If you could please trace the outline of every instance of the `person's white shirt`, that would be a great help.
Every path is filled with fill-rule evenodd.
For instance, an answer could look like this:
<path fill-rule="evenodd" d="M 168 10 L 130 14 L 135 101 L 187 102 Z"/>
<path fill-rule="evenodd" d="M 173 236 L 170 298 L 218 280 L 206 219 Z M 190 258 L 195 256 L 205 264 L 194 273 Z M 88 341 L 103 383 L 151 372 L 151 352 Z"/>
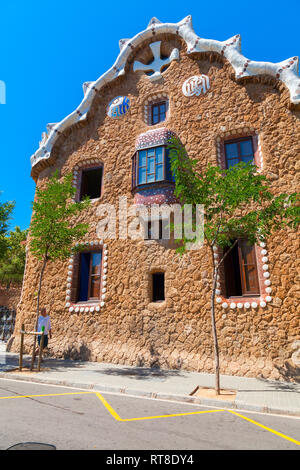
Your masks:
<path fill-rule="evenodd" d="M 44 326 L 45 327 L 44 332 L 45 335 L 48 335 L 49 331 L 51 328 L 50 316 L 49 315 L 45 316 L 40 315 L 38 319 L 38 327 L 37 331 L 40 332 L 42 332 L 42 326 Z"/>

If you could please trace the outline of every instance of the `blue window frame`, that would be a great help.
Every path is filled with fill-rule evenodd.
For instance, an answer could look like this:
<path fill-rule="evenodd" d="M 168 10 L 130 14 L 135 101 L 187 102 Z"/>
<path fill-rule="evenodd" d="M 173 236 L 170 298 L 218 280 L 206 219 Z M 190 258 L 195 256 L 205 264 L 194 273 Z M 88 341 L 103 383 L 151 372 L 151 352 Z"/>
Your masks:
<path fill-rule="evenodd" d="M 168 156 L 168 152 L 165 146 L 156 147 L 140 150 L 136 153 L 133 159 L 133 174 L 132 183 L 133 187 L 141 185 L 163 181 L 170 181 L 174 182 L 175 180 L 171 172 L 171 165 Z"/>
<path fill-rule="evenodd" d="M 85 301 L 99 299 L 100 297 L 101 274 L 102 258 L 102 251 L 97 252 L 88 252 L 80 253 L 79 283 L 78 301 Z"/>
<path fill-rule="evenodd" d="M 251 137 L 243 138 L 225 142 L 225 150 L 226 168 L 228 169 L 243 161 L 246 163 L 250 162 L 254 163 L 254 156 L 253 141 Z"/>

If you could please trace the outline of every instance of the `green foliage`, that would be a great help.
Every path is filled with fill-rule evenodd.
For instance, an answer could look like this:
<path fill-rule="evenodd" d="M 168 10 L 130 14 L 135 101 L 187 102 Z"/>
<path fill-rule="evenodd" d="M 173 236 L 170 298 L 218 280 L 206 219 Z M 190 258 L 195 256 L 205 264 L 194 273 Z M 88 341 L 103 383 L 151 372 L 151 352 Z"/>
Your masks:
<path fill-rule="evenodd" d="M 176 180 L 175 194 L 182 203 L 197 204 L 203 205 L 204 213 L 204 238 L 210 246 L 215 244 L 221 247 L 230 246 L 234 238 L 247 237 L 251 244 L 270 235 L 272 231 L 287 226 L 294 228 L 299 224 L 300 214 L 300 209 L 299 205 L 300 197 L 299 193 L 274 195 L 270 190 L 270 186 L 265 176 L 257 172 L 257 167 L 250 163 L 240 163 L 227 170 L 210 165 L 200 172 L 198 169 L 199 161 L 189 159 L 183 145 L 174 137 L 169 140 L 169 155 L 171 162 L 171 168 Z M 184 239 L 184 243 L 177 251 L 185 252 L 185 245 L 188 240 Z"/>
<path fill-rule="evenodd" d="M 12 201 L 8 202 L 0 203 L 0 259 L 5 255 L 7 248 L 7 241 L 5 235 L 7 232 L 9 226 L 8 223 L 11 218 L 12 212 L 15 206 L 15 201 Z"/>
<path fill-rule="evenodd" d="M 82 238 L 88 232 L 88 224 L 81 223 L 77 224 L 74 223 L 75 217 L 89 205 L 90 201 L 88 198 L 80 202 L 74 202 L 70 200 L 75 196 L 76 190 L 72 184 L 72 174 L 66 175 L 61 182 L 59 179 L 57 170 L 49 180 L 45 189 L 41 189 L 37 188 L 35 201 L 32 203 L 33 213 L 30 230 L 30 250 L 39 259 L 46 258 L 47 260 L 66 259 L 75 248 L 73 247 L 74 243 Z"/>
<path fill-rule="evenodd" d="M 0 281 L 11 282 L 9 281 L 21 282 L 23 278 L 25 264 L 26 252 L 25 243 L 28 232 L 28 229 L 24 230 L 21 230 L 20 227 L 16 226 L 14 231 L 10 231 L 9 235 L 5 237 L 6 247 L 7 245 L 5 256 L 0 262 Z"/>

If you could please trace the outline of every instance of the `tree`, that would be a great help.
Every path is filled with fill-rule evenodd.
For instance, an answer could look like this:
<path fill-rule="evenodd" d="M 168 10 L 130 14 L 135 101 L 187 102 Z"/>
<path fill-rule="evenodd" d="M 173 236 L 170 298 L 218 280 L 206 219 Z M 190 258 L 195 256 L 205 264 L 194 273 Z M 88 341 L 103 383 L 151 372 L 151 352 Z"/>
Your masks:
<path fill-rule="evenodd" d="M 276 230 L 286 227 L 296 228 L 300 221 L 299 193 L 273 195 L 266 177 L 257 172 L 257 167 L 250 163 L 246 164 L 242 162 L 226 170 L 210 165 L 202 171 L 198 170 L 199 161 L 189 159 L 184 147 L 176 138 L 172 137 L 169 142 L 169 153 L 172 171 L 175 177 L 175 194 L 183 204 L 192 204 L 194 215 L 196 204 L 203 205 L 204 219 L 203 238 L 210 250 L 213 268 L 211 278 L 211 319 L 215 361 L 215 385 L 216 393 L 220 395 L 219 351 L 215 317 L 215 300 L 218 274 L 225 259 L 236 244 L 239 238 L 247 238 L 250 245 L 262 241 Z M 189 240 L 184 236 L 178 249 L 180 253 L 186 252 L 186 243 L 197 241 L 195 237 Z M 224 249 L 222 259 L 217 263 L 214 255 L 215 246 Z M 196 229 L 194 221 L 192 230 Z"/>
<path fill-rule="evenodd" d="M 15 201 L 11 201 L 9 202 L 0 203 L 0 260 L 5 255 L 7 248 L 7 241 L 5 237 L 5 235 L 7 232 L 9 226 L 8 223 L 11 218 L 12 212 L 15 206 Z"/>
<path fill-rule="evenodd" d="M 36 199 L 32 204 L 33 214 L 30 229 L 30 241 L 29 248 L 32 254 L 42 262 L 39 277 L 37 296 L 36 321 L 36 330 L 39 315 L 40 299 L 43 277 L 47 263 L 51 261 L 68 259 L 70 253 L 80 249 L 80 245 L 74 247 L 74 242 L 78 242 L 88 231 L 88 224 L 79 223 L 75 224 L 72 218 L 87 208 L 91 200 L 87 198 L 80 202 L 71 201 L 77 191 L 72 184 L 72 174 L 68 174 L 60 181 L 57 170 L 47 183 L 45 189 L 36 188 Z M 36 340 L 36 336 L 34 336 L 34 344 L 33 348 L 31 368 L 33 368 L 35 354 Z"/>
<path fill-rule="evenodd" d="M 5 256 L 0 261 L 0 280 L 10 283 L 8 282 L 12 281 L 21 282 L 23 278 L 24 270 L 25 266 L 26 250 L 25 251 L 26 240 L 28 233 L 28 229 L 22 230 L 17 225 L 14 230 L 9 233 L 5 238 L 6 249 Z"/>

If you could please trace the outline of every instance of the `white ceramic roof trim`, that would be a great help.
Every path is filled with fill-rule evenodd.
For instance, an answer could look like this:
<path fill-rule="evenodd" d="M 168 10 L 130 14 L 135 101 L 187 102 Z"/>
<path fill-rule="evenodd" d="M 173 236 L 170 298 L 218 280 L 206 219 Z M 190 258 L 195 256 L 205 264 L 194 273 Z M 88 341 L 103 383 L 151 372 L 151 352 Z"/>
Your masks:
<path fill-rule="evenodd" d="M 124 74 L 127 60 L 132 51 L 132 47 L 136 47 L 141 44 L 145 39 L 154 38 L 153 31 L 155 34 L 168 33 L 178 35 L 187 43 L 187 53 L 202 52 L 216 52 L 222 54 L 231 64 L 235 71 L 236 78 L 266 74 L 276 77 L 279 73 L 279 78 L 289 89 L 291 102 L 294 104 L 300 104 L 300 79 L 298 73 L 298 57 L 294 57 L 278 63 L 250 61 L 241 54 L 241 39 L 239 34 L 225 41 L 220 41 L 200 38 L 195 34 L 192 24 L 192 18 L 190 15 L 177 23 L 160 23 L 155 17 L 151 20 L 146 30 L 139 33 L 131 39 L 120 41 L 121 45 L 120 53 L 112 67 L 94 82 L 85 82 L 84 87 L 85 94 L 82 101 L 75 111 L 70 114 L 59 123 L 49 126 L 50 134 L 46 137 L 41 146 L 31 157 L 31 164 L 33 168 L 39 161 L 49 158 L 53 147 L 60 133 L 77 122 L 86 118 L 96 92 L 100 90 L 105 84 L 110 82 L 119 76 Z M 288 64 L 289 68 L 285 68 Z"/>

